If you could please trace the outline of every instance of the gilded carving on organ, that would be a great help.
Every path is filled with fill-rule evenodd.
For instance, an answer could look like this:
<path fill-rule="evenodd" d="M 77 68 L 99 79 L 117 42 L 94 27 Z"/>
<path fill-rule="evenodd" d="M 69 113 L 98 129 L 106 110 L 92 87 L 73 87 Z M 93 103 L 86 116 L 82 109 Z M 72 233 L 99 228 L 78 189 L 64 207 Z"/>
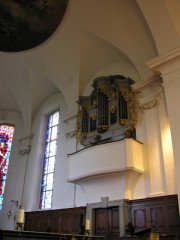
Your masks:
<path fill-rule="evenodd" d="M 96 120 L 97 116 L 97 114 L 93 114 L 91 115 L 90 116 L 90 117 L 93 121 Z"/>
<path fill-rule="evenodd" d="M 92 85 L 94 89 L 90 96 L 80 96 L 78 101 L 79 107 L 79 115 L 78 115 L 80 124 L 79 131 L 81 142 L 85 147 L 94 144 L 117 140 L 127 137 L 127 129 L 133 129 L 135 126 L 137 120 L 136 103 L 133 91 L 131 87 L 134 81 L 121 75 L 114 75 L 110 76 L 104 76 L 98 77 L 94 80 Z M 99 136 L 98 141 L 95 137 L 98 133 L 100 137 Z"/>
<path fill-rule="evenodd" d="M 110 112 L 113 113 L 116 111 L 117 107 L 114 105 L 110 107 Z"/>

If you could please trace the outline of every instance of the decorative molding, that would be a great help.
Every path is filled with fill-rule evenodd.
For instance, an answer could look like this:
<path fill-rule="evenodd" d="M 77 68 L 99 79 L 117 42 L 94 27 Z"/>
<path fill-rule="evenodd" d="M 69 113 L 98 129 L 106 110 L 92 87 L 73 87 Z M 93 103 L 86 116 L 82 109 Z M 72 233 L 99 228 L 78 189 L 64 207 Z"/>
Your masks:
<path fill-rule="evenodd" d="M 31 148 L 30 142 L 34 135 L 35 134 L 30 133 L 32 134 L 30 134 L 27 136 L 25 136 L 19 139 L 18 140 L 21 146 L 19 151 L 19 155 L 21 156 L 28 155 L 30 154 Z"/>
<path fill-rule="evenodd" d="M 75 111 L 72 111 L 65 115 L 62 121 L 65 123 L 64 128 L 66 139 L 69 140 L 74 137 L 76 136 L 76 125 L 77 117 L 78 113 L 77 110 L 73 110 Z"/>
<path fill-rule="evenodd" d="M 159 75 L 163 75 L 162 76 L 178 70 L 180 67 L 180 48 L 177 48 L 173 50 L 160 56 L 155 57 L 149 60 L 145 63 L 149 68 L 150 69 Z"/>
<path fill-rule="evenodd" d="M 135 91 L 136 92 L 141 91 L 141 89 L 153 87 L 152 86 L 159 84 L 157 85 L 161 85 L 163 81 L 162 78 L 161 78 L 155 74 L 152 74 L 149 78 L 144 81 L 140 81 L 133 84 L 132 87 Z"/>
<path fill-rule="evenodd" d="M 144 112 L 146 110 L 148 110 L 155 107 L 159 105 L 160 101 L 160 96 L 158 95 L 155 99 L 151 100 L 150 101 L 145 103 L 140 106 L 140 109 Z"/>
<path fill-rule="evenodd" d="M 146 110 L 148 110 L 157 106 L 160 104 L 161 96 L 163 90 L 162 83 L 162 79 L 158 77 L 153 75 L 151 79 L 149 79 L 145 82 L 140 84 L 135 84 L 134 88 L 136 93 L 136 97 L 138 101 L 139 108 L 144 112 Z"/>
<path fill-rule="evenodd" d="M 29 155 L 29 154 L 31 150 L 31 145 L 28 145 L 27 147 L 20 150 L 19 153 L 20 156 Z"/>
<path fill-rule="evenodd" d="M 179 58 L 180 58 L 180 47 L 178 48 L 177 48 L 169 52 L 159 56 L 153 58 L 147 61 L 146 60 L 146 65 L 151 69 L 153 69 L 165 63 L 172 61 L 172 59 Z"/>
<path fill-rule="evenodd" d="M 159 192 L 154 192 L 150 193 L 148 197 L 150 198 L 155 197 L 166 196 L 167 193 L 163 191 Z"/>
<path fill-rule="evenodd" d="M 68 132 L 66 134 L 66 139 L 69 140 L 74 137 L 76 136 L 76 130 Z"/>

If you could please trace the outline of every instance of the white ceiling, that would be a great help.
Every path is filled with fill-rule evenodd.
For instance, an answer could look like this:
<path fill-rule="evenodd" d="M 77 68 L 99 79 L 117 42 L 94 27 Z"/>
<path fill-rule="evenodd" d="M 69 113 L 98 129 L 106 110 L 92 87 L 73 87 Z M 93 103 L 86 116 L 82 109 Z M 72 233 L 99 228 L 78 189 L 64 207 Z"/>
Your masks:
<path fill-rule="evenodd" d="M 33 118 L 44 100 L 54 93 L 59 92 L 64 96 L 66 103 L 70 99 L 75 101 L 78 99 L 78 95 L 82 95 L 94 77 L 101 73 L 102 69 L 108 69 L 109 65 L 117 63 L 120 71 L 115 74 L 124 74 L 128 75 L 136 81 L 146 81 L 152 74 L 145 64 L 146 61 L 156 56 L 174 49 L 180 46 L 180 18 L 177 9 L 180 9 L 180 2 L 176 0 L 74 0 L 69 0 L 69 4 L 62 22 L 56 31 L 47 41 L 35 48 L 27 51 L 12 53 L 0 52 L 0 110 L 7 110 L 18 111 L 23 115 L 30 114 Z"/>

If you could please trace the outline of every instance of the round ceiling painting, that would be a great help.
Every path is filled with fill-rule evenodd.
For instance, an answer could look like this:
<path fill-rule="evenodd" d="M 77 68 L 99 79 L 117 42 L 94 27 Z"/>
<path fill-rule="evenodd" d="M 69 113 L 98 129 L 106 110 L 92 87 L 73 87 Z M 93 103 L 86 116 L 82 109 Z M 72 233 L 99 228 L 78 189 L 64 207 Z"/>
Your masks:
<path fill-rule="evenodd" d="M 42 43 L 50 37 L 55 31 L 59 25 L 63 17 L 67 7 L 68 0 L 0 0 L 0 51 L 9 52 L 17 52 L 26 50 L 31 49 L 37 46 Z"/>

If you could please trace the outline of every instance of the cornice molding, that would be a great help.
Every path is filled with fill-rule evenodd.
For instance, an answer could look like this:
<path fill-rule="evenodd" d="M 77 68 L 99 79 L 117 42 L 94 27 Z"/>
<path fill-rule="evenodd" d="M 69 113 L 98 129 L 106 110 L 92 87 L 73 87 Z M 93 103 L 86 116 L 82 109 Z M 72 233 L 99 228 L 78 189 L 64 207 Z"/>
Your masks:
<path fill-rule="evenodd" d="M 141 81 L 137 82 L 131 86 L 136 92 L 137 92 L 142 89 L 146 88 L 150 88 L 152 86 L 157 85 L 161 85 L 162 83 L 162 77 L 161 79 L 158 75 L 157 77 L 157 74 L 155 74 L 151 75 L 146 81 Z"/>
<path fill-rule="evenodd" d="M 169 52 L 159 56 L 153 58 L 145 62 L 145 63 L 150 69 L 156 73 L 161 74 L 163 75 L 174 71 L 180 68 L 180 47 Z"/>

